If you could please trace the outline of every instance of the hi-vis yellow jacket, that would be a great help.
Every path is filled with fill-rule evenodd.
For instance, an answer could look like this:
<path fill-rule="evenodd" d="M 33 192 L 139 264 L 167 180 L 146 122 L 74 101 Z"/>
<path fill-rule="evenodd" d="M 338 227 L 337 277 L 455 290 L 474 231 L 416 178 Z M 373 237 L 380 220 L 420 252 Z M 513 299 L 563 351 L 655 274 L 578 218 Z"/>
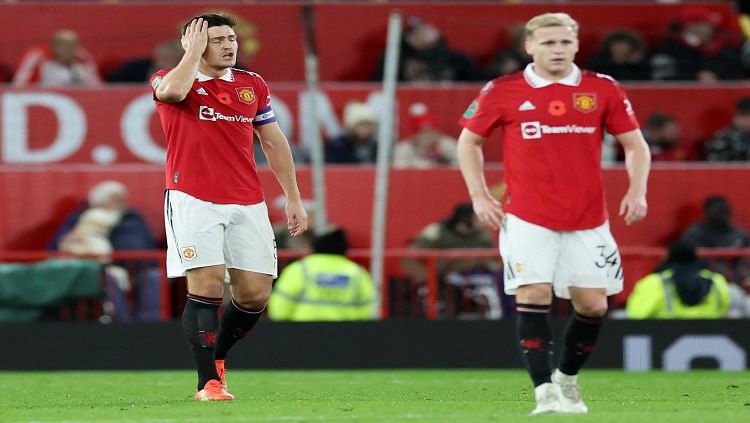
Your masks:
<path fill-rule="evenodd" d="M 268 309 L 269 317 L 274 320 L 309 321 L 340 321 L 373 319 L 376 311 L 375 290 L 370 275 L 366 269 L 343 256 L 334 254 L 312 254 L 297 261 L 286 267 L 275 284 L 269 300 Z"/>
<path fill-rule="evenodd" d="M 715 319 L 725 317 L 730 307 L 730 293 L 726 279 L 720 274 L 704 269 L 700 270 L 700 276 L 713 282 L 709 292 L 700 303 L 693 306 L 689 306 L 682 303 L 672 279 L 673 272 L 670 268 L 661 272 L 651 274 L 636 283 L 633 291 L 628 298 L 626 309 L 629 317 L 635 319 Z"/>

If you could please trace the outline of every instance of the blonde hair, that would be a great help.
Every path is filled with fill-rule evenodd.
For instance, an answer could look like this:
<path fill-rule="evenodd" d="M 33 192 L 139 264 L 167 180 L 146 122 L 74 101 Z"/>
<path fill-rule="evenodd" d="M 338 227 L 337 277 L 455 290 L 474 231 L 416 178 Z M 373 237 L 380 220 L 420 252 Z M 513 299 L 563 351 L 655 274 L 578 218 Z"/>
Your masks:
<path fill-rule="evenodd" d="M 566 13 L 543 13 L 545 14 L 538 15 L 530 19 L 525 26 L 525 36 L 527 41 L 533 38 L 533 34 L 537 29 L 545 27 L 568 27 L 577 37 L 578 33 L 579 25 L 571 16 Z"/>

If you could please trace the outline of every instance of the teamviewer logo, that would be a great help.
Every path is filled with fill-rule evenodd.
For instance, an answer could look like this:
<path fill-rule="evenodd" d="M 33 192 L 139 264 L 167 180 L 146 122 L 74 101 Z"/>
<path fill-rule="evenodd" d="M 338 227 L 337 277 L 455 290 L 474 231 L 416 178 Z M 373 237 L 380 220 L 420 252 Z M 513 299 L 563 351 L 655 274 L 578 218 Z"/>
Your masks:
<path fill-rule="evenodd" d="M 214 113 L 214 108 L 209 107 L 205 106 L 200 106 L 199 113 L 199 119 L 201 120 L 216 121 L 217 119 Z"/>
<path fill-rule="evenodd" d="M 541 138 L 542 134 L 540 123 L 541 122 L 536 121 L 532 122 L 521 122 L 521 134 L 523 139 L 537 139 Z"/>

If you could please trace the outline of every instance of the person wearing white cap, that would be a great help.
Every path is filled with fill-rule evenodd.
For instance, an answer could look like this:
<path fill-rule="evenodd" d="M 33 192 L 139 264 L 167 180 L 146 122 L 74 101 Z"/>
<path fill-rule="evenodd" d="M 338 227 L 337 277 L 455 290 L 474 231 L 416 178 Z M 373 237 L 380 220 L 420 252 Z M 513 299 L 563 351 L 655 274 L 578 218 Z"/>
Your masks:
<path fill-rule="evenodd" d="M 346 105 L 344 112 L 344 122 L 346 129 L 344 133 L 327 142 L 325 150 L 325 159 L 327 163 L 354 164 L 370 164 L 376 161 L 377 142 L 376 133 L 376 125 L 377 121 L 375 113 L 370 106 L 364 103 L 352 102 Z"/>

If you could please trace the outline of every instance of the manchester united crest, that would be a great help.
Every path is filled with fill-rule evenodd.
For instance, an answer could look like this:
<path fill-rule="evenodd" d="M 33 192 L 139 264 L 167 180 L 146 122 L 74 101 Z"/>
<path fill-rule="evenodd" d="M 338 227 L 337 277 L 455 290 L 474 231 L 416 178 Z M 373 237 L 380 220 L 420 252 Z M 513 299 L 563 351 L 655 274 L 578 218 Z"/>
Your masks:
<path fill-rule="evenodd" d="M 194 246 L 189 246 L 181 249 L 182 257 L 182 259 L 187 261 L 191 261 L 196 258 L 197 254 L 197 253 Z"/>
<path fill-rule="evenodd" d="M 249 87 L 236 88 L 237 95 L 240 101 L 250 104 L 255 101 L 255 96 L 253 88 Z"/>
<path fill-rule="evenodd" d="M 573 93 L 573 100 L 574 108 L 579 111 L 584 113 L 588 113 L 596 110 L 597 106 L 596 94 L 590 93 Z"/>

